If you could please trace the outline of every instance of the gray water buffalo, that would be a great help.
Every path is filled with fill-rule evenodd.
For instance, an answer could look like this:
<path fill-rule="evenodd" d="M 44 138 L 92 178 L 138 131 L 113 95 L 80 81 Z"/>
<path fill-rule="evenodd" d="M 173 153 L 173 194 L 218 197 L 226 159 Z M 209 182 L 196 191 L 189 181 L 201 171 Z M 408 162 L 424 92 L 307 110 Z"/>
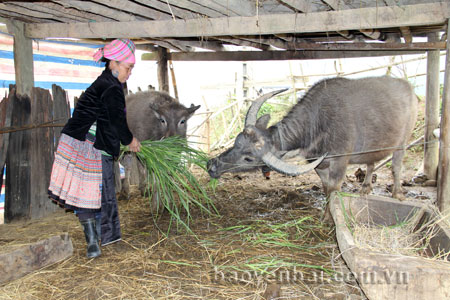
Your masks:
<path fill-rule="evenodd" d="M 130 130 L 136 138 L 141 141 L 148 140 L 159 140 L 166 137 L 177 135 L 186 138 L 187 122 L 188 120 L 200 106 L 194 106 L 193 104 L 188 108 L 181 104 L 175 99 L 165 92 L 151 91 L 140 92 L 126 96 L 126 106 L 127 120 Z M 132 154 L 126 154 L 121 161 L 125 169 L 125 179 L 122 186 L 121 197 L 129 198 L 130 180 L 133 169 L 139 169 L 138 175 L 134 176 L 133 184 L 136 180 L 143 195 L 145 191 L 146 181 L 147 177 L 141 164 L 140 165 Z"/>
<path fill-rule="evenodd" d="M 258 169 L 265 165 L 278 172 L 294 176 L 315 169 L 322 182 L 324 192 L 328 196 L 334 191 L 339 191 L 346 172 L 347 164 L 367 164 L 367 171 L 362 187 L 362 193 L 369 193 L 372 189 L 372 177 L 374 163 L 393 153 L 392 170 L 394 180 L 393 197 L 403 199 L 400 181 L 402 162 L 407 142 L 412 132 L 417 116 L 417 99 L 408 81 L 385 76 L 357 79 L 335 78 L 322 80 L 314 85 L 298 102 L 280 122 L 268 128 L 269 115 L 265 115 L 257 119 L 257 112 L 265 101 L 280 91 L 267 94 L 256 100 L 248 110 L 243 131 L 236 138 L 234 146 L 208 162 L 208 171 L 211 177 L 218 178 L 225 172 L 238 172 Z M 286 162 L 283 155 L 291 155 L 294 152 L 313 162 L 301 166 Z M 327 207 L 325 215 L 330 215 Z"/>

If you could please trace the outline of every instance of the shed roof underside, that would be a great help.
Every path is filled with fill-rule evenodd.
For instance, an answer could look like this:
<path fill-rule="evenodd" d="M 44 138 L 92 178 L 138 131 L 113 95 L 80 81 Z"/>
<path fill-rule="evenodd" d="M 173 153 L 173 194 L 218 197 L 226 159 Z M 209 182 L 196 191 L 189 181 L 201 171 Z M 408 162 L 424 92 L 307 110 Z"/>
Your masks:
<path fill-rule="evenodd" d="M 422 52 L 431 49 L 444 49 L 446 35 L 439 35 L 441 41 L 431 42 L 416 42 L 418 37 L 424 37 L 433 32 L 445 33 L 447 21 L 450 15 L 450 1 L 446 0 L 136 0 L 132 1 L 112 0 L 81 1 L 77 0 L 57 0 L 53 1 L 0 1 L 0 20 L 11 26 L 11 20 L 25 23 L 25 35 L 30 38 L 42 39 L 47 38 L 74 38 L 83 42 L 100 43 L 116 38 L 125 37 L 134 40 L 140 49 L 154 51 L 158 47 L 165 47 L 178 54 L 178 60 L 197 60 L 217 59 L 218 55 L 210 54 L 201 56 L 198 52 L 207 50 L 222 54 L 223 58 L 240 59 L 239 48 L 227 46 L 246 46 L 245 50 L 264 51 L 266 56 L 247 54 L 246 60 L 253 59 L 326 58 L 328 54 L 309 54 L 331 51 L 346 53 L 349 58 L 353 50 L 357 57 L 368 50 L 374 55 L 387 53 Z"/>

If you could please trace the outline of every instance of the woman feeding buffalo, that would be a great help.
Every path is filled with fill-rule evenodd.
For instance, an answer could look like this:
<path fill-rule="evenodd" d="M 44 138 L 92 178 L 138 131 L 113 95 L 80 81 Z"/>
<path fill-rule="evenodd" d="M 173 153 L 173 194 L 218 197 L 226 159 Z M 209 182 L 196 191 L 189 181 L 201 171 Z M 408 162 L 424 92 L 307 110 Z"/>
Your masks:
<path fill-rule="evenodd" d="M 127 124 L 123 85 L 130 76 L 135 63 L 135 46 L 131 40 L 125 39 L 115 39 L 104 47 L 97 50 L 94 55 L 94 60 L 98 62 L 106 62 L 105 69 L 99 77 L 87 88 L 78 101 L 72 116 L 62 130 L 53 165 L 49 188 L 49 196 L 53 201 L 66 209 L 74 211 L 78 218 L 83 228 L 87 244 L 87 257 L 94 258 L 101 254 L 100 245 L 106 245 L 120 240 L 121 236 L 115 188 L 113 161 L 119 155 L 120 144 L 128 145 L 130 150 L 134 152 L 140 151 L 140 143 L 131 133 Z"/>

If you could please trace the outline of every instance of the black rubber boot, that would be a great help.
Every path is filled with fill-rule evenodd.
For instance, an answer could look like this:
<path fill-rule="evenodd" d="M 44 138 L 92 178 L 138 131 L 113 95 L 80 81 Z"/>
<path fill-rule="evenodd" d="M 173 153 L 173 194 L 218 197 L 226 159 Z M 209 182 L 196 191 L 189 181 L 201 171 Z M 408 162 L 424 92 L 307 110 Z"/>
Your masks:
<path fill-rule="evenodd" d="M 94 218 L 90 218 L 92 219 L 87 219 L 80 222 L 83 227 L 84 232 L 87 244 L 87 257 L 89 258 L 93 258 L 97 257 L 101 254 L 101 250 L 100 250 L 96 229 L 96 223 Z"/>

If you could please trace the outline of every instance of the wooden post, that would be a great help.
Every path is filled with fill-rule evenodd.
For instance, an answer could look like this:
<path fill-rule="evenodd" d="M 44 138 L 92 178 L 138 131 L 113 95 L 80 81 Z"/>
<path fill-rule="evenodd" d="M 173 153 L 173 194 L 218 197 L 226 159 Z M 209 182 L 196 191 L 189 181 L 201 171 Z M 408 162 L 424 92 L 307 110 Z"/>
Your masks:
<path fill-rule="evenodd" d="M 23 95 L 30 95 L 31 91 L 34 86 L 34 78 L 33 57 L 32 40 L 24 36 L 24 23 L 17 21 L 8 21 L 7 26 L 9 33 L 14 35 L 14 47 L 13 45 L 14 53 L 15 79 L 16 83 L 16 93 Z"/>
<path fill-rule="evenodd" d="M 446 57 L 445 70 L 444 83 L 442 107 L 442 111 L 440 131 L 439 163 L 438 173 L 437 196 L 437 204 L 441 212 L 446 213 L 450 210 L 450 151 L 449 147 L 450 143 L 450 89 L 450 21 L 447 19 L 447 42 Z"/>
<path fill-rule="evenodd" d="M 438 141 L 432 131 L 439 127 L 439 94 L 440 90 L 439 81 L 439 64 L 440 50 L 432 50 L 427 52 L 427 71 L 426 94 L 425 124 L 424 169 L 424 173 L 428 180 L 436 180 L 439 157 Z M 430 33 L 428 36 L 428 42 L 434 42 L 438 41 L 438 33 Z"/>
<path fill-rule="evenodd" d="M 177 85 L 176 80 L 174 68 L 172 61 L 168 61 L 168 63 L 171 75 L 173 88 L 174 92 L 174 97 L 179 103 L 179 98 Z"/>
<path fill-rule="evenodd" d="M 159 91 L 162 91 L 169 92 L 169 88 L 168 67 L 168 53 L 166 48 L 160 47 L 158 49 L 158 73 Z"/>

